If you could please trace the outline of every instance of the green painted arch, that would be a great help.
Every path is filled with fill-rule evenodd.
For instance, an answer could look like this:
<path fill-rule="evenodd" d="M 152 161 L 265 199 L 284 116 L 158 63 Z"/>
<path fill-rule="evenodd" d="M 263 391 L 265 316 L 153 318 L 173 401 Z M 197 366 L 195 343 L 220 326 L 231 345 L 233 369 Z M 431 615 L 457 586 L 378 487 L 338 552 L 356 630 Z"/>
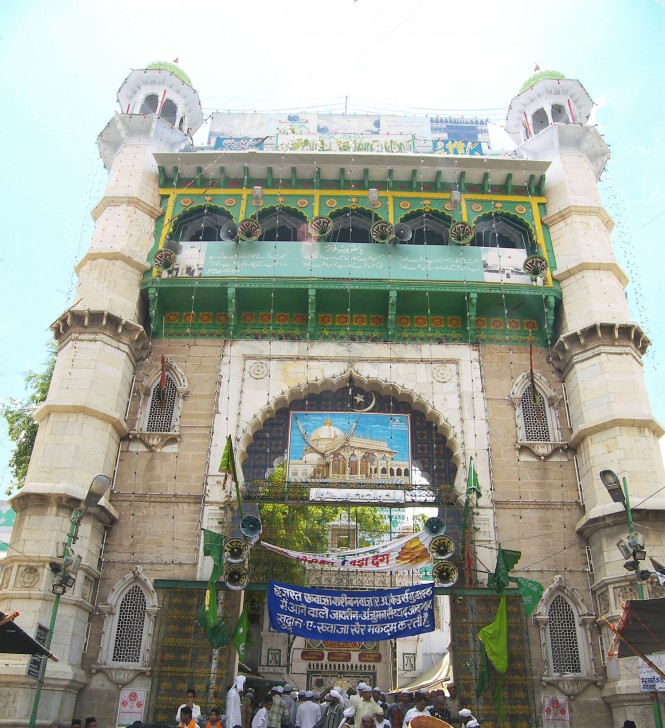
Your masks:
<path fill-rule="evenodd" d="M 218 213 L 229 217 L 231 221 L 236 221 L 232 211 L 221 205 L 214 205 L 207 203 L 203 203 L 199 205 L 190 206 L 171 219 L 169 223 L 165 226 L 167 234 L 173 234 L 179 225 L 188 222 L 188 219 L 194 217 L 202 212 L 207 214 Z"/>
<path fill-rule="evenodd" d="M 256 216 L 260 224 L 262 218 L 265 218 L 275 213 L 275 212 L 288 214 L 299 219 L 303 222 L 309 222 L 309 218 L 301 210 L 296 207 L 281 204 L 279 205 L 273 205 L 260 208 Z"/>
<path fill-rule="evenodd" d="M 565 80 L 566 76 L 558 71 L 552 70 L 542 70 L 534 74 L 525 81 L 520 88 L 519 93 L 522 93 L 533 86 L 540 81 L 545 79 L 558 80 Z"/>
<path fill-rule="evenodd" d="M 345 215 L 356 214 L 363 217 L 375 222 L 384 221 L 384 218 L 377 214 L 375 211 L 373 216 L 372 213 L 372 209 L 359 206 L 344 206 L 346 207 L 336 208 L 329 211 L 326 216 L 331 218 L 334 221 Z"/>
<path fill-rule="evenodd" d="M 528 240 L 528 245 L 526 249 L 528 254 L 538 252 L 539 245 L 537 236 L 533 226 L 525 219 L 519 215 L 509 211 L 497 210 L 481 213 L 472 220 L 468 222 L 475 227 L 480 222 L 488 220 L 494 220 L 507 219 L 523 228 L 527 234 Z"/>
<path fill-rule="evenodd" d="M 417 218 L 426 215 L 443 222 L 448 222 L 452 223 L 453 217 L 446 212 L 438 210 L 429 210 L 427 211 L 423 208 L 419 208 L 406 211 L 395 221 L 402 223 L 408 223 L 409 220 Z"/>
<path fill-rule="evenodd" d="M 146 70 L 162 70 L 170 72 L 188 86 L 192 87 L 192 83 L 189 77 L 180 67 L 173 63 L 164 61 L 157 61 L 151 63 L 146 66 Z"/>

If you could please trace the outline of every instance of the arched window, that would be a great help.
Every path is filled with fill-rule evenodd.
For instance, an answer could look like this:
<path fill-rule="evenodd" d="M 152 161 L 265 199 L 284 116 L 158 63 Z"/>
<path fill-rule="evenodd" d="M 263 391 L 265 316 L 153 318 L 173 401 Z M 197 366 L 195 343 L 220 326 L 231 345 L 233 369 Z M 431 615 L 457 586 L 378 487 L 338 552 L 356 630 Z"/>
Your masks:
<path fill-rule="evenodd" d="M 408 225 L 412 232 L 412 238 L 402 244 L 421 245 L 449 245 L 449 232 L 451 224 L 451 220 L 450 216 L 437 212 L 426 212 L 418 210 L 401 218 L 400 222 Z"/>
<path fill-rule="evenodd" d="M 172 238 L 179 242 L 217 241 L 221 239 L 220 232 L 225 224 L 232 221 L 232 216 L 225 209 L 209 205 L 195 208 L 182 215 L 174 221 Z"/>
<path fill-rule="evenodd" d="M 534 623 L 539 627 L 543 662 L 543 682 L 557 686 L 564 694 L 574 697 L 596 680 L 592 641 L 591 628 L 595 623 L 595 616 L 590 613 L 578 592 L 567 584 L 562 576 L 557 575 L 551 585 L 545 590 L 532 617 Z"/>
<path fill-rule="evenodd" d="M 533 235 L 527 223 L 517 218 L 498 212 L 492 212 L 480 216 L 474 221 L 475 235 L 472 245 L 479 247 L 492 247 L 522 249 L 532 252 L 534 248 Z"/>
<path fill-rule="evenodd" d="M 550 603 L 548 611 L 549 641 L 549 653 L 551 657 L 551 671 L 555 674 L 581 674 L 581 660 L 575 613 L 571 605 L 560 593 Z"/>
<path fill-rule="evenodd" d="M 278 207 L 271 207 L 260 211 L 258 217 L 261 229 L 260 241 L 295 241 L 307 239 L 307 219 L 305 215 L 295 210 L 289 210 Z"/>
<path fill-rule="evenodd" d="M 167 443 L 180 440 L 179 427 L 183 401 L 190 391 L 184 374 L 171 360 L 165 359 L 163 372 L 161 362 L 155 364 L 145 376 L 139 388 L 141 396 L 137 417 L 137 430 L 130 432 L 130 438 L 139 440 L 151 450 L 161 450 Z M 161 385 L 163 373 L 165 380 L 164 386 Z"/>
<path fill-rule="evenodd" d="M 144 114 L 156 114 L 159 102 L 159 98 L 157 94 L 148 94 L 144 99 L 140 108 L 139 113 Z"/>
<path fill-rule="evenodd" d="M 150 651 L 153 633 L 154 623 L 159 607 L 156 593 L 150 582 L 145 578 L 141 567 L 137 565 L 114 586 L 105 603 L 100 605 L 99 609 L 105 616 L 98 660 L 98 667 L 146 669 L 150 667 Z"/>
<path fill-rule="evenodd" d="M 556 451 L 565 449 L 567 445 L 562 438 L 557 409 L 560 398 L 541 374 L 537 372 L 524 372 L 515 382 L 510 395 L 516 413 L 517 446 L 518 452 L 525 447 L 542 460 Z"/>
<path fill-rule="evenodd" d="M 177 106 L 173 100 L 168 98 L 164 100 L 160 113 L 160 117 L 175 127 L 176 124 L 178 112 Z"/>
<path fill-rule="evenodd" d="M 333 220 L 333 230 L 330 236 L 331 241 L 345 243 L 367 243 L 374 242 L 370 235 L 370 230 L 373 222 L 377 222 L 380 218 L 376 217 L 373 218 L 371 213 L 363 210 L 355 210 L 348 209 L 342 210 L 330 216 Z"/>
<path fill-rule="evenodd" d="M 150 396 L 150 404 L 143 430 L 146 432 L 172 432 L 176 413 L 177 393 L 176 385 L 172 377 L 167 374 L 166 377 L 165 386 L 161 388 L 160 381 L 156 382 L 151 391 Z"/>
<path fill-rule="evenodd" d="M 111 662 L 130 663 L 140 663 L 145 629 L 146 611 L 146 597 L 140 585 L 135 583 L 124 595 L 120 604 L 118 611 Z"/>

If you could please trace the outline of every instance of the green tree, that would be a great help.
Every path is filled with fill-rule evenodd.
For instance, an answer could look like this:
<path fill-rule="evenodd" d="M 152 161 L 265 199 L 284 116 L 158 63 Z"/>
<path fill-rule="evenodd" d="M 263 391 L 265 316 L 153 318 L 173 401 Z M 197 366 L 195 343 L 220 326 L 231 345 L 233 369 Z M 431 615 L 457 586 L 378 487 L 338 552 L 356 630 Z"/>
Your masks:
<path fill-rule="evenodd" d="M 38 426 L 33 417 L 34 410 L 45 401 L 53 374 L 57 352 L 57 346 L 56 342 L 49 342 L 48 347 L 48 356 L 44 364 L 44 369 L 40 372 L 28 372 L 25 376 L 25 388 L 28 392 L 28 396 L 21 400 L 11 398 L 8 403 L 0 405 L 0 414 L 7 422 L 9 439 L 14 443 L 13 450 L 9 462 L 12 478 L 12 484 L 6 489 L 7 494 L 23 486 L 27 472 L 36 437 Z"/>

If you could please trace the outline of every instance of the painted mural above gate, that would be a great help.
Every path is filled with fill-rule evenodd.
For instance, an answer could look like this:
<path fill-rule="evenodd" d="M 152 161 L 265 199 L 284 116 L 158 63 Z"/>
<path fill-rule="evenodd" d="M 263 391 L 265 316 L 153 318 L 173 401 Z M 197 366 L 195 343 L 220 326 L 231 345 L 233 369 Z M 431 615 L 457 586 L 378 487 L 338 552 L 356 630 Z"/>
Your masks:
<path fill-rule="evenodd" d="M 397 486 L 411 484 L 410 416 L 401 414 L 379 414 L 357 411 L 345 412 L 290 412 L 287 460 L 287 482 L 317 482 L 330 485 L 343 483 L 347 486 L 364 486 L 393 484 Z M 311 499 L 317 499 L 316 489 L 312 489 Z"/>

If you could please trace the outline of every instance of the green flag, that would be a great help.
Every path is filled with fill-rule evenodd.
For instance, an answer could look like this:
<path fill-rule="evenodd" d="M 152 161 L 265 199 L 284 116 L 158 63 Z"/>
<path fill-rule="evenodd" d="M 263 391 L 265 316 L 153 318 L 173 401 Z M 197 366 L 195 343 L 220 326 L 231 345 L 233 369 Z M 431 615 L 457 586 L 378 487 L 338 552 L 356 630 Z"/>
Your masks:
<path fill-rule="evenodd" d="M 480 499 L 481 493 L 478 477 L 473 458 L 470 458 L 469 470 L 467 484 L 466 494 L 467 498 L 475 492 L 477 499 Z"/>
<path fill-rule="evenodd" d="M 488 587 L 501 594 L 508 585 L 510 577 L 508 572 L 514 568 L 521 556 L 521 552 L 512 550 L 503 550 L 499 544 L 498 549 L 496 567 L 493 575 L 490 575 L 488 582 Z"/>
<path fill-rule="evenodd" d="M 539 602 L 544 591 L 544 587 L 539 582 L 521 577 L 516 578 L 517 585 L 525 610 L 527 618 L 531 616 L 536 607 Z"/>
<path fill-rule="evenodd" d="M 486 652 L 481 641 L 480 646 L 480 662 L 477 681 L 476 692 L 476 697 L 479 698 L 489 684 L 490 678 L 489 664 Z"/>
<path fill-rule="evenodd" d="M 488 658 L 498 673 L 505 673 L 508 667 L 508 637 L 507 606 L 505 594 L 502 594 L 494 621 L 480 630 L 478 637 L 483 645 Z"/>
<path fill-rule="evenodd" d="M 232 444 L 230 434 L 227 438 L 222 457 L 219 468 L 219 472 L 228 474 L 236 481 L 236 468 Z"/>
<path fill-rule="evenodd" d="M 204 602 L 206 619 L 208 626 L 212 627 L 218 623 L 218 601 L 216 583 L 216 579 L 211 578 L 207 588 Z"/>
<path fill-rule="evenodd" d="M 204 540 L 203 549 L 203 555 L 211 557 L 215 566 L 220 570 L 223 569 L 223 560 L 224 538 L 222 534 L 205 529 L 203 529 Z"/>
<path fill-rule="evenodd" d="M 201 605 L 197 614 L 196 621 L 202 628 L 208 641 L 213 649 L 217 649 L 226 646 L 229 642 L 227 628 L 223 619 L 218 619 L 216 624 L 209 625 L 206 610 L 205 600 Z"/>
<path fill-rule="evenodd" d="M 232 641 L 238 654 L 240 659 L 243 660 L 245 656 L 245 651 L 247 639 L 248 625 L 247 605 L 245 605 L 236 626 L 232 636 Z"/>

